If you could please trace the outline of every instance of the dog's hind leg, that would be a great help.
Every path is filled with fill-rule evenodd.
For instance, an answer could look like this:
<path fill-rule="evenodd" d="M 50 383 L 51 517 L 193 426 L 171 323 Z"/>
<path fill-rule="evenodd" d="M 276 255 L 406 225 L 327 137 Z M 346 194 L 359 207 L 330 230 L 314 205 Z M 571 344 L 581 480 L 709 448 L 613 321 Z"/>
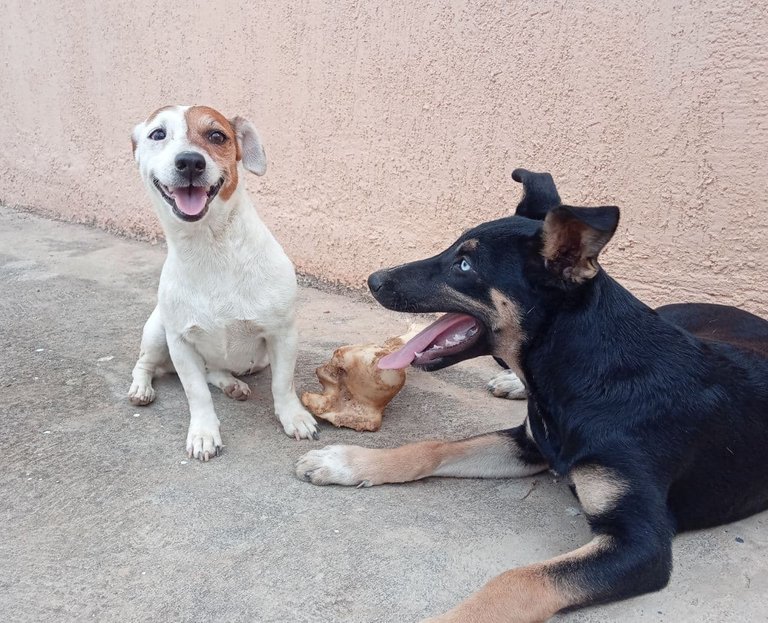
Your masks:
<path fill-rule="evenodd" d="M 160 317 L 159 309 L 156 307 L 145 324 L 142 336 L 139 359 L 136 363 L 132 373 L 133 381 L 128 394 L 130 402 L 135 405 L 146 405 L 152 402 L 155 398 L 156 393 L 152 385 L 152 379 L 159 374 L 173 369 L 168 349 L 165 330 Z"/>
<path fill-rule="evenodd" d="M 318 485 L 333 484 L 363 486 L 407 482 L 433 476 L 476 478 L 503 478 L 528 476 L 544 470 L 548 466 L 534 444 L 527 436 L 523 425 L 515 428 L 452 442 L 428 441 L 410 444 L 394 449 L 372 449 L 355 446 L 334 445 L 309 452 L 299 459 L 296 468 L 297 476 Z"/>
<path fill-rule="evenodd" d="M 585 546 L 545 562 L 507 571 L 488 582 L 482 589 L 445 614 L 421 623 L 536 623 L 547 620 L 561 610 L 624 599 L 663 588 L 668 581 L 671 570 L 671 540 L 674 533 L 663 492 L 644 486 L 648 476 L 635 487 L 612 472 L 594 465 L 573 472 L 573 481 L 585 512 L 593 528 L 594 539 Z"/>
<path fill-rule="evenodd" d="M 229 372 L 225 370 L 207 370 L 206 375 L 207 382 L 221 389 L 227 396 L 236 400 L 243 401 L 247 400 L 251 393 L 251 391 L 247 383 L 235 377 Z"/>

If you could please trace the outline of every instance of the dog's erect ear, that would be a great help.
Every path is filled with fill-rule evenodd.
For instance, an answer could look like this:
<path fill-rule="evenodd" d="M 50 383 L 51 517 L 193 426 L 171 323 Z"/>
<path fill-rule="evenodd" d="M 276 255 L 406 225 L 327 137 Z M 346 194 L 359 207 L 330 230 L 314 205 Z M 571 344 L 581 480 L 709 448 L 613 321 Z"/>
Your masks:
<path fill-rule="evenodd" d="M 576 283 L 582 283 L 594 277 L 600 269 L 597 259 L 598 255 L 614 234 L 618 225 L 620 213 L 618 207 L 610 206 L 589 208 L 565 206 L 559 206 L 548 212 L 545 218 L 542 233 L 543 246 L 541 251 L 548 268 L 562 279 Z"/>
<path fill-rule="evenodd" d="M 264 149 L 255 127 L 246 119 L 238 116 L 230 121 L 236 133 L 237 143 L 237 156 L 238 160 L 242 159 L 243 165 L 247 170 L 260 176 L 265 174 L 267 165 L 265 150 Z"/>
<path fill-rule="evenodd" d="M 538 220 L 543 220 L 549 210 L 561 204 L 560 198 L 552 176 L 547 172 L 542 173 L 532 172 L 518 167 L 512 173 L 512 179 L 523 185 L 524 195 L 516 209 L 516 215 Z"/>

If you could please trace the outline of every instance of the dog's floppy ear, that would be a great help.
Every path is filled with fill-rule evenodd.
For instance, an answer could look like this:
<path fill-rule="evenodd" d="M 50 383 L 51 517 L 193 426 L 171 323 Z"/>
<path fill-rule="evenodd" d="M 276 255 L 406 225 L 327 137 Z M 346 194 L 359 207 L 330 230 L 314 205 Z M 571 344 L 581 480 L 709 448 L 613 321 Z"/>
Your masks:
<path fill-rule="evenodd" d="M 236 133 L 237 147 L 237 159 L 242 161 L 245 168 L 253 173 L 260 176 L 265 174 L 267 165 L 266 154 L 258 134 L 255 128 L 247 119 L 238 116 L 230 121 Z"/>
<path fill-rule="evenodd" d="M 597 259 L 598 255 L 614 234 L 618 225 L 620 213 L 617 206 L 609 206 L 589 208 L 582 207 L 560 206 L 548 212 L 545 217 L 542 232 L 542 253 L 548 269 L 564 280 L 576 283 L 582 283 L 594 277 L 600 269 Z"/>
<path fill-rule="evenodd" d="M 518 167 L 512 173 L 512 179 L 523 185 L 524 194 L 516 209 L 516 215 L 538 220 L 543 220 L 549 210 L 561 204 L 560 198 L 552 176 L 546 172 L 541 173 L 529 171 Z"/>

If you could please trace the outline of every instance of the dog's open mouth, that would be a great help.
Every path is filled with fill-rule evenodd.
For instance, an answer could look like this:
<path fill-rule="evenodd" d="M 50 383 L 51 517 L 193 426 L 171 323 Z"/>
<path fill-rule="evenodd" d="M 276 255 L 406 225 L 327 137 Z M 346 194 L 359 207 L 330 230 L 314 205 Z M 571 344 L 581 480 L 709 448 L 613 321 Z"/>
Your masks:
<path fill-rule="evenodd" d="M 153 183 L 168 204 L 172 207 L 175 214 L 180 218 L 186 221 L 196 221 L 201 219 L 206 213 L 211 201 L 215 198 L 225 181 L 221 177 L 218 182 L 208 188 L 201 186 L 168 187 L 159 182 L 155 177 Z"/>
<path fill-rule="evenodd" d="M 480 322 L 470 315 L 458 313 L 448 313 L 424 329 L 404 345 L 401 349 L 382 358 L 377 366 L 382 369 L 401 369 L 411 365 L 422 367 L 431 367 L 439 361 L 466 351 L 476 345 L 484 332 L 484 327 Z"/>

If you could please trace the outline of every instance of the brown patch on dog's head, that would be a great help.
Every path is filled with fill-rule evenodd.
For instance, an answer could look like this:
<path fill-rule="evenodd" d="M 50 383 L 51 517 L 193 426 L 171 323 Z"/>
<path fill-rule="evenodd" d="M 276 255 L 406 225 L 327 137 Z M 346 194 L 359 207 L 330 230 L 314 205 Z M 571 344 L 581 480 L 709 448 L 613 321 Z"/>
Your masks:
<path fill-rule="evenodd" d="M 458 253 L 469 253 L 475 251 L 478 247 L 479 243 L 478 239 L 474 238 L 465 241 L 461 244 L 458 250 Z"/>
<path fill-rule="evenodd" d="M 229 120 L 216 110 L 205 106 L 192 106 L 185 113 L 188 128 L 187 132 L 189 141 L 203 150 L 212 158 L 222 172 L 224 178 L 224 182 L 219 194 L 222 199 L 226 201 L 233 195 L 238 183 L 238 170 L 239 150 L 236 132 Z"/>
<path fill-rule="evenodd" d="M 560 206 L 547 213 L 544 222 L 542 237 L 543 242 L 542 253 L 549 269 L 565 280 L 579 284 L 595 277 L 600 269 L 597 259 L 598 255 L 614 234 L 619 220 L 619 211 L 617 207 L 611 206 L 595 208 L 578 208 L 567 206 Z"/>

